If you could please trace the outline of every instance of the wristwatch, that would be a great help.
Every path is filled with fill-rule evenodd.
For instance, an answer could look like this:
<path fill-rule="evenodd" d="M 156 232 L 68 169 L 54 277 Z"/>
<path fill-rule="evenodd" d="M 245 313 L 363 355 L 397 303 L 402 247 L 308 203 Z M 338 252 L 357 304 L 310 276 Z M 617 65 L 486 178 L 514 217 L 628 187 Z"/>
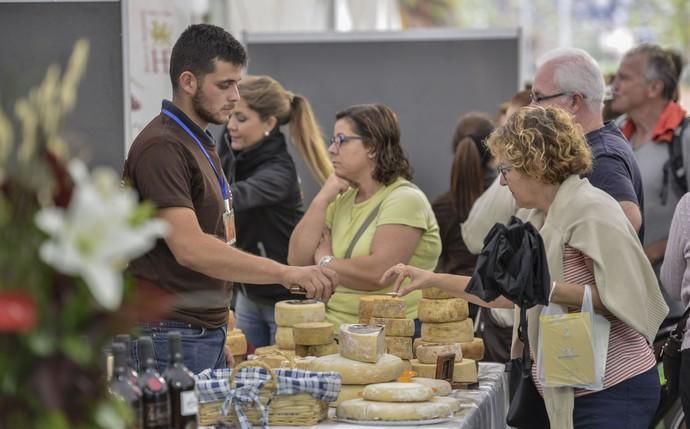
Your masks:
<path fill-rule="evenodd" d="M 331 263 L 334 258 L 334 256 L 330 255 L 325 255 L 321 257 L 318 263 L 319 266 L 326 266 Z"/>

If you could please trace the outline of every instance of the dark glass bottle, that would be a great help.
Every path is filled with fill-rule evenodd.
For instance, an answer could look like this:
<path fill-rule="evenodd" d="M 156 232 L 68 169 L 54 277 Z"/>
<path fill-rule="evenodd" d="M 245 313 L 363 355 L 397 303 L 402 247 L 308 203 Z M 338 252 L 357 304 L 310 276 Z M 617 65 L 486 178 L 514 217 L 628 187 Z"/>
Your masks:
<path fill-rule="evenodd" d="M 115 336 L 114 342 L 123 344 L 125 346 L 127 361 L 126 359 L 126 364 L 128 376 L 132 383 L 136 385 L 138 378 L 138 374 L 134 365 L 132 357 L 131 346 L 131 339 L 130 335 L 126 334 L 120 334 Z"/>
<path fill-rule="evenodd" d="M 138 386 L 131 382 L 128 375 L 126 347 L 120 343 L 113 343 L 111 347 L 113 358 L 113 372 L 112 377 L 109 383 L 109 391 L 116 397 L 127 403 L 131 408 L 133 415 L 132 423 L 128 427 L 131 429 L 142 429 L 142 393 Z"/>
<path fill-rule="evenodd" d="M 170 359 L 168 367 L 163 375 L 168 385 L 171 401 L 171 428 L 176 429 L 196 429 L 198 401 L 195 391 L 195 380 L 191 371 L 184 365 L 181 344 L 181 336 L 179 332 L 171 332 L 168 334 Z"/>
<path fill-rule="evenodd" d="M 138 344 L 138 348 L 140 363 L 140 368 L 138 381 L 138 385 L 142 392 L 143 429 L 170 429 L 170 400 L 168 388 L 165 381 L 157 371 L 154 358 L 153 345 L 151 338 L 147 336 L 139 337 Z"/>

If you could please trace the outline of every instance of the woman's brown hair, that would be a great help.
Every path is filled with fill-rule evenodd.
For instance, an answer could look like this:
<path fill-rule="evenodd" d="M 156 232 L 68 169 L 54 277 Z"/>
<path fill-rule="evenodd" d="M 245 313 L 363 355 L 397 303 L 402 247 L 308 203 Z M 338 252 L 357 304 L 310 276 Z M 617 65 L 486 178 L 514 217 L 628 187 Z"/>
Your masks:
<path fill-rule="evenodd" d="M 288 91 L 274 79 L 268 76 L 246 76 L 239 83 L 240 96 L 252 110 L 256 111 L 260 118 L 264 121 L 271 117 L 276 117 L 278 126 L 289 124 L 289 132 L 291 140 L 319 184 L 323 184 L 328 177 L 333 171 L 326 145 L 310 104 L 306 98 Z"/>
<path fill-rule="evenodd" d="M 363 104 L 351 106 L 336 114 L 336 120 L 345 119 L 349 121 L 357 135 L 361 136 L 365 145 L 371 149 L 374 155 L 375 165 L 373 179 L 385 185 L 390 184 L 399 177 L 411 180 L 413 175 L 411 166 L 400 144 L 400 128 L 398 120 L 394 112 L 385 105 L 377 104 Z"/>
<path fill-rule="evenodd" d="M 455 153 L 451 173 L 450 194 L 452 203 L 458 217 L 459 222 L 466 220 L 472 206 L 485 189 L 485 173 L 488 163 L 492 157 L 485 145 L 485 141 L 494 129 L 493 123 L 487 115 L 473 112 L 462 116 L 457 123 L 453 137 L 453 146 Z"/>

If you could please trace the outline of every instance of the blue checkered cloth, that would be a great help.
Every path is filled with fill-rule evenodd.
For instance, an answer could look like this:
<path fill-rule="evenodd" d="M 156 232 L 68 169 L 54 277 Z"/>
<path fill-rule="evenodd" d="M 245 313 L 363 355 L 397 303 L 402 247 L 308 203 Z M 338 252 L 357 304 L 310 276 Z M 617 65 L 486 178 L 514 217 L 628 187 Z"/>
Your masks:
<path fill-rule="evenodd" d="M 243 406 L 256 406 L 261 412 L 260 424 L 267 429 L 267 409 L 259 399 L 259 393 L 271 376 L 264 368 L 252 367 L 245 367 L 240 370 L 235 379 L 236 387 L 232 388 L 229 380 L 232 370 L 228 369 L 205 370 L 196 376 L 196 390 L 199 402 L 205 402 L 223 400 L 221 408 L 221 415 L 227 415 L 231 406 L 235 410 L 241 429 L 252 428 L 243 410 Z M 275 395 L 279 396 L 306 393 L 310 394 L 315 399 L 331 402 L 337 399 L 341 388 L 341 375 L 336 372 L 316 372 L 297 369 L 278 368 L 273 370 L 277 384 Z"/>

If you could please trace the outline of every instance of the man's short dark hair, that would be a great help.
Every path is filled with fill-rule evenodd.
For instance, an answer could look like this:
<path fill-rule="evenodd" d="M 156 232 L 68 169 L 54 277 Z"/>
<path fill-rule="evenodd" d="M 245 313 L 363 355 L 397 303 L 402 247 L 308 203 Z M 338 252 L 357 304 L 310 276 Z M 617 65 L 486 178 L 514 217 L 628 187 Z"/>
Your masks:
<path fill-rule="evenodd" d="M 190 71 L 198 78 L 203 78 L 203 76 L 214 71 L 216 60 L 222 60 L 243 67 L 247 64 L 247 55 L 244 48 L 230 33 L 219 27 L 207 24 L 195 24 L 188 27 L 180 36 L 173 47 L 170 62 L 170 75 L 173 91 L 177 90 L 179 76 L 185 71 Z"/>

